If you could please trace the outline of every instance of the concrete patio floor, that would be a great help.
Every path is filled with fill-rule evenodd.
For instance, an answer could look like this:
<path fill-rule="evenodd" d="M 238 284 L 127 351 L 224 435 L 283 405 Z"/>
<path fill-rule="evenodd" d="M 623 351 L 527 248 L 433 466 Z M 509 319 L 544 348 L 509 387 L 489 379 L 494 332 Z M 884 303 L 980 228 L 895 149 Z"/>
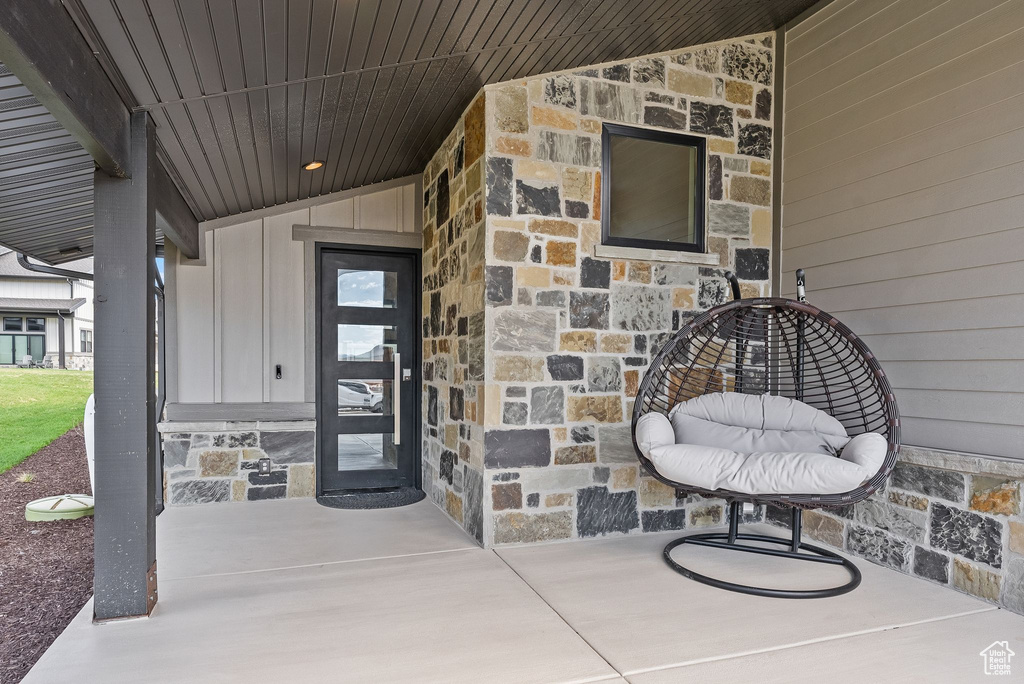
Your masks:
<path fill-rule="evenodd" d="M 724 592 L 686 580 L 664 565 L 660 549 L 676 532 L 484 551 L 429 502 L 391 510 L 347 511 L 323 508 L 310 499 L 168 509 L 158 520 L 159 604 L 152 618 L 93 626 L 89 603 L 31 671 L 25 682 L 287 682 L 310 681 L 377 682 L 636 682 L 841 682 L 986 681 L 980 651 L 994 641 L 1007 641 L 1021 660 L 1012 667 L 1024 674 L 1024 618 L 960 594 L 857 560 L 864 576 L 861 587 L 846 596 L 816 601 L 783 601 Z M 833 568 L 745 554 L 727 554 L 697 547 L 684 549 L 694 570 L 774 586 L 822 586 L 842 580 Z"/>

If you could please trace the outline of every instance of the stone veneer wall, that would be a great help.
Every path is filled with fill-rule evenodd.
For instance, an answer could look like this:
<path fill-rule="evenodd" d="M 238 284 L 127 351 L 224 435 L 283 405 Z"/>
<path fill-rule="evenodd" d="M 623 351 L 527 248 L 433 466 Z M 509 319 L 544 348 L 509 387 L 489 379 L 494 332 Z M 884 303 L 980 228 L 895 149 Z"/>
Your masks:
<path fill-rule="evenodd" d="M 311 497 L 315 495 L 315 421 L 297 421 L 272 423 L 246 422 L 190 423 L 169 423 L 161 426 L 164 452 L 164 502 L 168 505 L 182 505 L 234 501 Z M 272 471 L 268 476 L 257 473 L 257 461 L 265 456 L 272 459 Z"/>
<path fill-rule="evenodd" d="M 481 404 L 484 370 L 484 261 L 485 234 L 483 209 L 484 93 L 477 96 L 424 171 L 422 346 L 423 367 L 422 486 L 430 498 L 479 541 L 483 543 L 483 412 Z"/>
<path fill-rule="evenodd" d="M 632 447 L 629 422 L 633 398 L 650 359 L 669 335 L 695 313 L 726 301 L 729 295 L 724 269 L 738 271 L 745 296 L 768 294 L 770 265 L 773 36 L 765 35 L 486 87 L 425 171 L 424 264 L 424 372 L 428 420 L 424 428 L 424 485 L 437 503 L 487 545 L 720 525 L 724 518 L 723 502 L 681 497 L 672 489 L 641 475 Z M 596 258 L 594 248 L 600 241 L 601 126 L 605 120 L 708 137 L 708 245 L 719 266 L 657 262 L 641 249 L 622 259 Z M 482 486 L 482 532 L 466 521 L 467 504 L 477 493 L 468 487 Z M 486 230 L 478 224 L 483 200 Z M 437 208 L 447 195 L 450 211 Z M 478 190 L 483 171 L 486 188 Z"/>
<path fill-rule="evenodd" d="M 884 488 L 858 504 L 837 509 L 806 511 L 803 517 L 804 536 L 884 566 L 967 593 L 1024 614 L 1024 518 L 1021 507 L 1021 488 L 1024 481 L 1024 464 L 908 447 L 904 447 L 893 475 Z M 788 527 L 790 511 L 769 507 L 765 515 L 769 522 Z"/>
<path fill-rule="evenodd" d="M 94 358 L 92 354 L 73 354 L 66 354 L 65 361 L 66 367 L 72 370 L 89 371 L 94 370 Z M 59 366 L 59 355 L 54 355 L 53 361 L 55 366 Z"/>

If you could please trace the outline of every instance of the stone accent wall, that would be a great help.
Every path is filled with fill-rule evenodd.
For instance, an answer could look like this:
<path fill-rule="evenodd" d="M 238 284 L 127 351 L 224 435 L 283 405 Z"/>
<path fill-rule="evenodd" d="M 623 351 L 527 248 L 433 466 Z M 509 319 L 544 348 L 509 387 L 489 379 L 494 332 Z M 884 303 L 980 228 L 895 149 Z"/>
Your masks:
<path fill-rule="evenodd" d="M 746 297 L 768 293 L 770 264 L 773 38 L 771 34 L 486 87 L 425 172 L 425 264 L 439 266 L 456 251 L 474 257 L 440 272 L 462 284 L 450 295 L 427 273 L 424 311 L 437 312 L 423 354 L 438 354 L 449 316 L 456 330 L 464 317 L 469 338 L 486 340 L 486 347 L 469 343 L 466 372 L 472 378 L 476 415 L 459 421 L 450 416 L 452 380 L 438 378 L 439 359 L 424 364 L 429 412 L 439 421 L 425 425 L 424 477 L 436 502 L 458 519 L 449 502 L 457 496 L 459 466 L 482 473 L 483 543 L 491 545 L 721 525 L 725 515 L 724 502 L 687 498 L 641 473 L 632 447 L 629 422 L 633 399 L 650 360 L 670 334 L 698 312 L 723 302 L 730 296 L 724 270 L 738 271 Z M 606 120 L 708 137 L 708 251 L 719 259 L 718 267 L 654 261 L 655 254 L 637 250 L 635 258 L 601 259 L 594 254 L 600 242 L 601 129 Z M 484 244 L 473 233 L 459 246 L 470 221 L 457 225 L 483 175 Z M 450 207 L 448 214 L 432 205 L 447 194 Z M 449 355 L 461 351 L 461 339 L 449 339 Z M 483 359 L 485 375 L 478 375 L 472 359 Z M 464 180 L 456 171 L 463 153 Z M 486 116 L 478 125 L 478 107 Z"/>
<path fill-rule="evenodd" d="M 94 358 L 92 354 L 72 354 L 66 354 L 65 361 L 66 367 L 71 370 L 90 371 L 94 370 Z M 59 366 L 59 355 L 54 355 L 54 367 Z"/>
<path fill-rule="evenodd" d="M 504 544 L 711 526 L 723 523 L 726 509 L 721 501 L 686 498 L 641 472 L 630 440 L 632 403 L 651 358 L 671 334 L 696 313 L 721 303 L 730 296 L 724 269 L 737 271 L 747 297 L 768 293 L 770 260 L 773 44 L 767 35 L 487 87 L 487 230 L 486 291 L 488 344 L 484 458 L 489 544 Z M 651 261 L 643 250 L 633 259 L 600 259 L 594 253 L 600 242 L 601 132 L 604 121 L 681 132 L 708 138 L 707 249 L 719 257 L 719 267 Z"/>
<path fill-rule="evenodd" d="M 221 502 L 306 497 L 315 496 L 315 425 L 311 420 L 296 424 L 282 423 L 257 423 L 165 424 L 161 426 L 164 454 L 164 505 L 184 505 Z M 257 461 L 268 456 L 272 462 L 272 472 L 267 475 L 259 475 Z"/>
<path fill-rule="evenodd" d="M 1024 465 L 905 447 L 893 474 L 883 489 L 856 505 L 836 509 L 805 511 L 802 522 L 805 537 L 890 568 L 967 593 L 1024 614 L 1024 518 L 1021 506 L 1021 488 L 1024 481 Z M 770 523 L 789 527 L 790 511 L 769 507 L 765 516 Z M 930 466 L 950 460 L 951 469 Z"/>
<path fill-rule="evenodd" d="M 94 369 L 93 354 L 80 354 L 69 351 L 65 352 L 65 366 L 67 370 L 90 371 Z M 49 352 L 43 356 L 42 362 L 45 367 L 56 368 L 60 368 L 60 357 L 58 352 Z"/>
<path fill-rule="evenodd" d="M 480 402 L 484 378 L 484 255 L 485 239 L 483 175 L 484 161 L 484 93 L 477 96 L 424 171 L 422 346 L 424 420 L 422 438 L 422 482 L 425 493 L 476 539 L 483 542 L 483 412 Z"/>

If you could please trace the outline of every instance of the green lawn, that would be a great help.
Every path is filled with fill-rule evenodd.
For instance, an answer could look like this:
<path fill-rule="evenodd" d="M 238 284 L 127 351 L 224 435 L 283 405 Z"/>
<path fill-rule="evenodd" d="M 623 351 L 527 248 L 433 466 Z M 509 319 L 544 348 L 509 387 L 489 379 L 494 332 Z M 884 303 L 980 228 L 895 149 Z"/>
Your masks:
<path fill-rule="evenodd" d="M 0 473 L 5 472 L 83 421 L 85 403 L 93 388 L 93 372 L 41 369 L 11 369 L 1 368 L 0 373 Z"/>

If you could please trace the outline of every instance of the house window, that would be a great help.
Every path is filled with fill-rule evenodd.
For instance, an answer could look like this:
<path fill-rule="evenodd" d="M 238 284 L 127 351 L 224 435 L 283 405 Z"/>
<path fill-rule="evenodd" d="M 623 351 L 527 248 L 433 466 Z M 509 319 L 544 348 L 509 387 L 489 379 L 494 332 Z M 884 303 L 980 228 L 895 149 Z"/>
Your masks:
<path fill-rule="evenodd" d="M 45 318 L 37 318 L 31 317 L 26 319 L 26 330 L 29 332 L 45 332 Z"/>
<path fill-rule="evenodd" d="M 0 365 L 8 365 L 22 362 L 26 356 L 30 356 L 36 362 L 41 362 L 45 355 L 45 335 L 20 335 L 0 334 Z"/>
<path fill-rule="evenodd" d="M 606 245 L 697 252 L 705 252 L 704 218 L 706 141 L 699 137 L 605 123 L 602 134 L 602 204 L 605 208 L 602 217 L 602 243 Z"/>
<path fill-rule="evenodd" d="M 14 331 L 18 332 L 22 331 L 22 318 L 18 317 L 3 317 L 3 331 Z"/>
<path fill-rule="evenodd" d="M 84 329 L 80 331 L 80 352 L 85 353 L 92 353 L 93 349 L 92 332 L 93 331 Z"/>

